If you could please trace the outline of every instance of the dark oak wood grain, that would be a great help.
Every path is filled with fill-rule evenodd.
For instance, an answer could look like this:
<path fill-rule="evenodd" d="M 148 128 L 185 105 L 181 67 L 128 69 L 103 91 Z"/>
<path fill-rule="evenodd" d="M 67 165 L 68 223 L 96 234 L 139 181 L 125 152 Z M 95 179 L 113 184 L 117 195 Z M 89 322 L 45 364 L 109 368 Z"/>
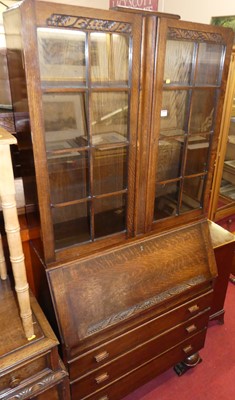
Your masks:
<path fill-rule="evenodd" d="M 216 272 L 207 224 L 205 221 L 204 225 L 200 224 L 174 231 L 163 236 L 143 240 L 128 246 L 124 246 L 119 249 L 93 257 L 77 263 L 49 271 L 49 277 L 59 317 L 63 324 L 64 340 L 69 340 L 68 346 L 73 347 L 76 342 L 116 324 L 160 303 L 176 294 L 186 291 L 191 287 L 205 281 L 210 281 Z M 188 245 L 186 255 L 184 245 L 185 241 Z M 74 338 L 69 332 L 77 333 Z M 69 312 L 72 308 L 74 312 Z"/>
<path fill-rule="evenodd" d="M 35 278 L 41 281 L 35 286 L 42 305 L 59 336 L 64 361 L 69 372 L 72 399 L 119 400 L 129 392 L 165 370 L 195 354 L 203 347 L 213 299 L 213 287 L 218 272 L 207 219 L 208 201 L 214 167 L 223 100 L 233 35 L 231 30 L 181 21 L 177 15 L 131 10 L 98 10 L 65 4 L 26 0 L 15 8 L 4 13 L 4 21 L 7 39 L 9 71 L 26 198 L 26 211 L 40 209 L 40 237 L 33 235 L 27 248 Z M 69 117 L 68 105 L 60 108 L 61 115 L 67 110 L 62 120 L 47 110 L 57 98 L 61 105 L 65 99 L 80 112 L 78 120 Z M 81 50 L 64 54 L 61 50 L 77 48 Z M 107 133 L 116 138 L 107 143 Z M 71 127 L 75 122 L 76 131 L 72 137 Z M 125 54 L 121 63 L 116 54 Z M 99 147 L 99 140 L 104 140 L 103 146 Z M 72 58 L 77 53 L 82 59 Z M 196 146 L 190 148 L 190 139 Z"/>

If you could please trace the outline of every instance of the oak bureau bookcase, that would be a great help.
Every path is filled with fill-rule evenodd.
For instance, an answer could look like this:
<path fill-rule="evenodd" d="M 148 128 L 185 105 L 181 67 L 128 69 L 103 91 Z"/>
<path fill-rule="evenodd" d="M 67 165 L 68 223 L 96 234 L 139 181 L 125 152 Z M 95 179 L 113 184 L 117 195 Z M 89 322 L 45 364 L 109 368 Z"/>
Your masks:
<path fill-rule="evenodd" d="M 98 10 L 71 5 L 26 0 L 4 13 L 8 63 L 14 112 L 24 183 L 27 213 L 39 210 L 42 239 L 31 242 L 34 267 L 45 270 L 63 351 L 63 359 L 69 372 L 72 399 L 109 400 L 119 399 L 158 374 L 178 363 L 195 364 L 200 360 L 198 352 L 203 346 L 213 297 L 213 283 L 217 273 L 207 217 L 208 204 L 233 35 L 229 29 L 181 21 L 177 15 L 131 10 Z"/>

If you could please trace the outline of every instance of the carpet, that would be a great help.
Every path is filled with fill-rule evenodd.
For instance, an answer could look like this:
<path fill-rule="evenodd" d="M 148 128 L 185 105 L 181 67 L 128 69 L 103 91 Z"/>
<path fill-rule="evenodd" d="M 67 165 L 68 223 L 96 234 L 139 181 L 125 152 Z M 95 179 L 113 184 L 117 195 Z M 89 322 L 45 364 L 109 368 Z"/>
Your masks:
<path fill-rule="evenodd" d="M 123 400 L 197 400 L 231 400 L 235 399 L 235 284 L 229 283 L 224 307 L 225 311 L 225 321 L 224 325 L 219 325 L 217 321 L 211 321 L 209 325 L 205 346 L 200 352 L 202 362 L 194 368 L 190 369 L 183 375 L 179 377 L 172 368 L 138 389 L 124 398 Z"/>

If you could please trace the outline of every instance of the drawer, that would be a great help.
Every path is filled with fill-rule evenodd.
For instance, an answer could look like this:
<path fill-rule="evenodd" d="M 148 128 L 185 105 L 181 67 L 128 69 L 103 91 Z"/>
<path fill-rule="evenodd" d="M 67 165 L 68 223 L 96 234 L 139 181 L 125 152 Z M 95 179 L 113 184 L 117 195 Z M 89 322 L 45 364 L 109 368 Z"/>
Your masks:
<path fill-rule="evenodd" d="M 100 389 L 98 388 L 92 394 L 91 388 L 86 391 L 91 394 L 83 398 L 80 392 L 80 387 L 77 382 L 72 384 L 71 387 L 72 400 L 79 400 L 83 399 L 96 400 L 119 400 L 126 395 L 168 369 L 189 356 L 199 351 L 204 345 L 206 333 L 206 328 L 204 330 L 190 338 L 156 358 L 153 359 L 136 368 L 113 382 Z M 184 349 L 191 346 L 190 352 L 186 355 Z"/>
<path fill-rule="evenodd" d="M 88 372 L 96 369 L 129 350 L 130 349 L 142 344 L 143 342 L 147 341 L 161 333 L 183 322 L 211 306 L 213 295 L 213 291 L 211 291 L 177 307 L 172 310 L 161 315 L 136 328 L 131 330 L 124 334 L 119 336 L 103 345 L 92 350 L 83 355 L 78 357 L 72 361 L 70 361 L 68 367 L 71 381 L 72 380 L 76 379 Z"/>
<path fill-rule="evenodd" d="M 53 387 L 47 390 L 42 393 L 38 394 L 37 396 L 33 397 L 33 400 L 60 400 L 60 396 L 59 387 Z"/>
<path fill-rule="evenodd" d="M 205 329 L 206 328 L 209 316 L 209 312 L 206 313 L 178 326 L 177 327 L 166 332 L 166 333 L 156 337 L 140 346 L 126 353 L 112 362 L 76 381 L 78 391 L 81 398 L 86 397 L 89 393 L 94 392 L 139 366 L 158 356 L 167 351 L 171 348 L 186 340 Z M 185 350 L 183 358 L 187 357 L 188 351 L 191 352 L 191 347 L 183 348 Z"/>
<path fill-rule="evenodd" d="M 0 375 L 0 392 L 9 388 L 13 389 L 14 388 L 20 385 L 24 380 L 34 376 L 35 375 L 47 368 L 48 366 L 47 356 L 43 356 L 31 362 L 26 363 L 13 370 L 10 372 L 3 375 L 1 370 Z"/>
<path fill-rule="evenodd" d="M 233 215 L 231 215 L 227 217 L 220 220 L 216 221 L 216 223 L 225 229 L 233 233 L 234 231 L 235 233 L 235 219 Z"/>

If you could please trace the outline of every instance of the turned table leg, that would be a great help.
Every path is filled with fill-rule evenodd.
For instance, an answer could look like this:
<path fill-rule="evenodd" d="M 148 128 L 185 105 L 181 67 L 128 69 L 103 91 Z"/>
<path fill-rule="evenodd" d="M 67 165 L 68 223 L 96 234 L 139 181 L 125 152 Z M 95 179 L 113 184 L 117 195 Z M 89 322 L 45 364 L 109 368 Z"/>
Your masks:
<path fill-rule="evenodd" d="M 0 128 L 0 169 L 1 173 L 0 186 L 0 198 L 4 219 L 5 228 L 13 274 L 15 282 L 15 288 L 17 295 L 20 311 L 21 318 L 26 336 L 28 340 L 35 338 L 33 326 L 32 315 L 29 296 L 29 289 L 26 274 L 22 244 L 20 234 L 20 229 L 16 206 L 14 178 L 12 167 L 10 149 L 10 145 L 16 143 L 16 139 L 4 129 Z"/>
<path fill-rule="evenodd" d="M 0 277 L 2 280 L 6 280 L 7 278 L 7 270 L 5 260 L 3 248 L 1 234 L 0 235 Z"/>

